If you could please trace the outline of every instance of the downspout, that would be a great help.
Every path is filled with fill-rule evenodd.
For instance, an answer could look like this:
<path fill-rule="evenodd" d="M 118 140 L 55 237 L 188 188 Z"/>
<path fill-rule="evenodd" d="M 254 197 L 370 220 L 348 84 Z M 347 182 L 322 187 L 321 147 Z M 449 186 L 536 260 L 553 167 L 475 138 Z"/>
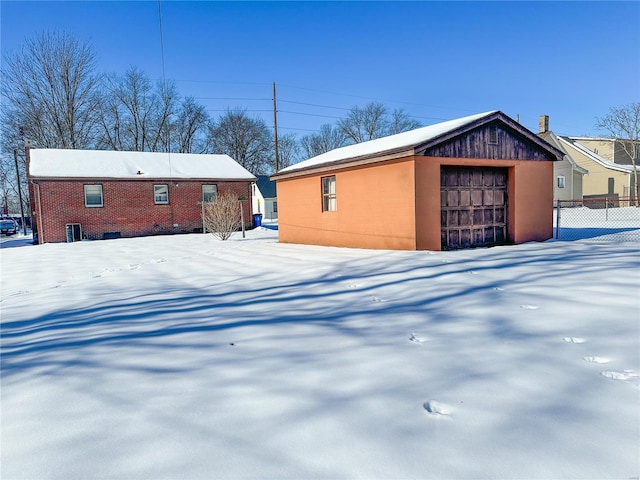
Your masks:
<path fill-rule="evenodd" d="M 37 181 L 32 181 L 34 188 L 35 203 L 37 220 L 36 222 L 37 226 L 38 244 L 44 243 L 44 231 L 42 214 L 41 201 L 41 194 L 39 184 Z"/>
<path fill-rule="evenodd" d="M 574 183 L 574 177 L 575 173 L 574 172 L 575 167 L 572 162 L 571 165 L 571 200 L 577 199 L 575 198 Z"/>

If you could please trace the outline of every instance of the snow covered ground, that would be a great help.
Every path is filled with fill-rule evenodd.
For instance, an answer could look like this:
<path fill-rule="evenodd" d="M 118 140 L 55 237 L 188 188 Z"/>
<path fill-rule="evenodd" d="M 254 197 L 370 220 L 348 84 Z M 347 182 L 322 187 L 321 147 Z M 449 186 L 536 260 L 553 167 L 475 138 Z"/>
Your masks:
<path fill-rule="evenodd" d="M 598 242 L 607 241 L 640 241 L 640 207 L 600 208 L 574 207 L 574 208 L 561 208 L 560 231 L 555 231 L 553 235 L 562 240 L 587 239 L 591 238 Z M 557 210 L 554 209 L 554 227 L 557 227 Z"/>
<path fill-rule="evenodd" d="M 226 242 L 197 234 L 34 246 L 18 237 L 1 245 L 2 288 L 1 479 L 209 479 L 213 478 L 336 479 L 507 479 L 631 479 L 640 477 L 640 243 L 560 241 L 450 252 L 415 252 L 342 249 L 277 243 L 277 231 L 260 228 Z"/>

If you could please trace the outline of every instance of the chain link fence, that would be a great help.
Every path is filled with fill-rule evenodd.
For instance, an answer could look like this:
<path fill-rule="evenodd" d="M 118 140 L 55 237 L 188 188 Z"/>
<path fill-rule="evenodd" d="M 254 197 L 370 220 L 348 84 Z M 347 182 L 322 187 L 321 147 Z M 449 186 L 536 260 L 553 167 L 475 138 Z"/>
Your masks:
<path fill-rule="evenodd" d="M 579 200 L 558 200 L 554 212 L 554 233 L 556 239 L 565 240 L 592 239 L 598 241 L 613 241 L 617 242 L 632 241 L 640 241 L 640 198 L 611 196 L 587 198 Z"/>

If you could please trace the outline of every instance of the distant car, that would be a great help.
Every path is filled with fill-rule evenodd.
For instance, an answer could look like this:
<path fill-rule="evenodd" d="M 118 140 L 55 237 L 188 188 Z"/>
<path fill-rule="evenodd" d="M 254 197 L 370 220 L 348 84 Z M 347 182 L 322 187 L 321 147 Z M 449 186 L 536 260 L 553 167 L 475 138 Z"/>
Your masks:
<path fill-rule="evenodd" d="M 2 233 L 8 235 L 12 235 L 17 233 L 18 226 L 17 225 L 15 221 L 10 219 L 4 219 L 0 221 L 0 233 Z"/>

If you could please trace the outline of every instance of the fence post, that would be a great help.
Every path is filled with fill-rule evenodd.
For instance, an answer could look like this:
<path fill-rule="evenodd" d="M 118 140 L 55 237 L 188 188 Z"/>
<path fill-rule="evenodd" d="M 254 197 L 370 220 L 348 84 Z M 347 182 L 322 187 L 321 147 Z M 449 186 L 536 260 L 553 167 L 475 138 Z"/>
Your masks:
<path fill-rule="evenodd" d="M 608 197 L 605 197 L 605 221 L 608 221 Z"/>
<path fill-rule="evenodd" d="M 561 204 L 559 199 L 557 200 L 556 213 L 556 234 L 555 238 L 559 240 L 560 224 L 560 214 Z"/>

